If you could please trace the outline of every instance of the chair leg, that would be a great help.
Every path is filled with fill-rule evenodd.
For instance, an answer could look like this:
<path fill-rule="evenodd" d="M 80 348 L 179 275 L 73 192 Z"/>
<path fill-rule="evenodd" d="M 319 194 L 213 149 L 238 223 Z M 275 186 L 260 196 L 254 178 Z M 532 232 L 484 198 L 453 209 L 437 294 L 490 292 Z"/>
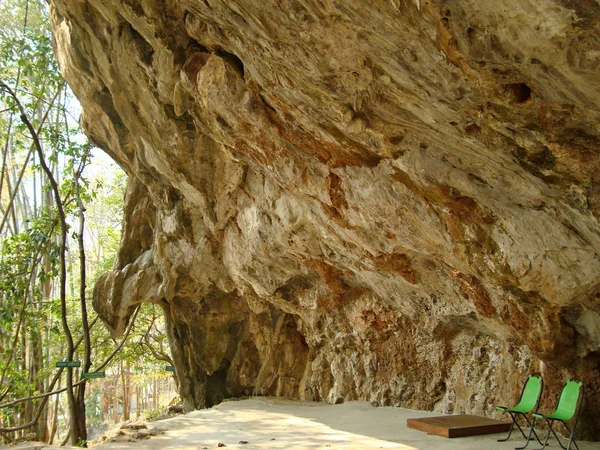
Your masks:
<path fill-rule="evenodd" d="M 571 450 L 571 444 L 574 444 L 576 449 L 579 450 L 579 448 L 574 438 L 574 434 L 576 423 L 575 423 L 573 428 L 574 429 L 570 430 L 565 422 L 561 420 L 566 429 L 569 436 L 569 440 L 567 448 L 564 446 L 559 437 L 553 428 L 555 420 L 551 419 L 544 419 L 548 425 L 548 430 L 546 436 L 545 441 L 543 445 L 539 450 L 543 450 L 548 445 L 548 440 L 551 432 L 553 434 L 558 443 L 562 449 L 567 450 Z M 535 423 L 535 417 L 534 420 Z"/>
<path fill-rule="evenodd" d="M 564 447 L 562 443 L 559 440 L 559 438 L 553 430 L 553 432 L 560 446 L 565 450 L 570 450 L 571 446 L 571 444 L 574 444 L 576 449 L 579 450 L 579 448 L 574 438 L 574 434 L 576 427 L 576 422 L 573 427 L 571 431 L 565 422 L 561 420 L 566 430 L 569 435 L 569 439 L 567 447 Z"/>
<path fill-rule="evenodd" d="M 564 450 L 567 450 L 567 448 L 563 445 L 555 431 L 553 429 L 551 430 L 560 447 Z"/>
<path fill-rule="evenodd" d="M 574 444 L 576 449 L 579 450 L 579 448 L 574 438 L 574 429 L 570 434 L 568 445 L 566 448 L 566 450 L 570 450 L 571 446 L 571 444 Z"/>
<path fill-rule="evenodd" d="M 527 439 L 530 440 L 534 440 L 531 436 L 532 432 L 534 434 L 535 438 L 540 444 L 541 445 L 542 443 L 540 439 L 535 430 L 534 425 L 535 419 L 534 417 L 532 422 L 530 422 L 526 415 L 522 415 L 530 428 L 530 430 Z M 523 432 L 524 438 L 525 436 Z"/>
<path fill-rule="evenodd" d="M 548 446 L 548 440 L 551 432 L 555 434 L 554 431 L 553 429 L 552 431 L 552 423 L 555 421 L 549 421 L 548 419 L 544 419 L 548 425 L 548 431 L 547 431 L 545 440 L 540 449 L 535 449 L 538 450 L 542 450 Z M 535 419 L 534 417 L 534 421 L 535 423 Z"/>
<path fill-rule="evenodd" d="M 510 428 L 508 434 L 505 438 L 502 439 L 498 439 L 497 442 L 503 442 L 507 441 L 510 437 L 512 433 L 514 426 L 516 422 L 516 418 L 510 411 L 509 414 L 510 415 L 512 420 Z"/>
<path fill-rule="evenodd" d="M 579 450 L 579 448 L 575 440 L 574 435 L 576 428 L 577 422 L 577 418 L 575 422 L 573 425 L 572 429 L 570 431 L 567 425 L 564 421 L 561 421 L 565 427 L 565 428 L 569 434 L 569 440 L 567 448 L 567 450 L 570 450 L 571 446 L 571 444 L 574 444 L 576 449 Z"/>
<path fill-rule="evenodd" d="M 524 438 L 529 439 L 528 437 L 518 423 L 518 419 L 517 421 L 518 416 L 516 416 L 515 419 L 515 423 L 517 427 L 521 433 Z M 529 424 L 529 422 L 527 418 L 524 414 L 521 414 L 525 419 L 528 424 Z"/>
<path fill-rule="evenodd" d="M 515 447 L 515 450 L 522 450 L 526 448 L 531 440 L 533 440 L 532 436 L 531 438 L 532 432 L 536 437 L 538 441 L 541 445 L 541 442 L 538 437 L 534 430 L 534 427 L 536 418 L 534 416 L 532 423 L 530 424 L 530 428 L 529 432 L 527 436 L 524 435 L 526 440 L 525 445 L 521 447 Z M 529 422 L 525 416 L 525 418 L 529 425 Z"/>

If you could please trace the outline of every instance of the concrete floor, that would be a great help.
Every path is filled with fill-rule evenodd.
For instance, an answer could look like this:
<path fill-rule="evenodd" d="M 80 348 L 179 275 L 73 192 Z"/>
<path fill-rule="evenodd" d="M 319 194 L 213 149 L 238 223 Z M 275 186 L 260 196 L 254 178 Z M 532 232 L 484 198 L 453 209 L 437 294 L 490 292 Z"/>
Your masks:
<path fill-rule="evenodd" d="M 504 444 L 496 441 L 505 434 L 449 439 L 431 435 L 407 428 L 405 419 L 419 417 L 435 416 L 440 414 L 388 407 L 374 408 L 367 402 L 348 402 L 338 405 L 332 405 L 276 399 L 257 398 L 248 400 L 227 402 L 208 410 L 196 411 L 184 416 L 154 423 L 155 427 L 167 429 L 165 434 L 137 443 L 111 443 L 100 446 L 97 450 L 167 450 L 217 448 L 219 443 L 225 444 L 227 448 L 254 449 L 352 449 L 457 450 L 509 450 L 524 443 L 524 439 L 518 433 L 513 433 L 514 438 Z M 600 442 L 579 442 L 579 450 L 600 450 Z M 533 441 L 528 448 L 540 448 Z M 551 442 L 551 448 L 559 448 L 556 442 Z M 248 444 L 239 444 L 244 440 Z"/>
<path fill-rule="evenodd" d="M 228 448 L 249 450 L 256 449 L 359 449 L 446 450 L 510 450 L 525 443 L 520 434 L 513 433 L 514 438 L 504 443 L 496 442 L 505 434 L 451 439 L 429 435 L 406 427 L 407 418 L 435 416 L 439 414 L 388 407 L 374 408 L 367 402 L 349 402 L 338 405 L 332 405 L 267 398 L 256 398 L 247 400 L 226 402 L 208 410 L 195 411 L 186 415 L 152 423 L 151 427 L 164 429 L 165 433 L 147 440 L 132 442 L 106 443 L 95 448 L 99 450 L 198 450 L 218 448 L 220 442 Z M 579 450 L 600 450 L 600 442 L 579 442 Z M 552 440 L 550 449 L 559 449 L 556 441 Z M 540 448 L 539 444 L 532 442 L 528 448 Z"/>

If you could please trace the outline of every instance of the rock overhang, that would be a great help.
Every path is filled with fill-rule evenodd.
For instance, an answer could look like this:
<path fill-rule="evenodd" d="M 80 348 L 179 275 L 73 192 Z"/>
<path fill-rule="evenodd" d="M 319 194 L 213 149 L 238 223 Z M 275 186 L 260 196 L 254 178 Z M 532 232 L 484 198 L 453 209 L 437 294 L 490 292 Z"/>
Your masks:
<path fill-rule="evenodd" d="M 491 404 L 509 398 L 525 373 L 542 369 L 554 394 L 567 376 L 578 375 L 598 394 L 600 336 L 598 148 L 600 99 L 598 5 L 558 1 L 479 3 L 471 1 L 309 2 L 285 1 L 268 6 L 253 1 L 95 2 L 53 1 L 56 47 L 64 75 L 83 104 L 85 130 L 94 142 L 114 157 L 130 176 L 122 244 L 115 266 L 97 285 L 94 303 L 115 334 L 122 330 L 136 304 L 149 300 L 162 305 L 187 407 L 211 405 L 229 395 L 272 394 L 330 401 L 359 399 L 452 412 L 491 413 Z M 596 419 L 588 419 L 587 432 L 595 438 Z"/>

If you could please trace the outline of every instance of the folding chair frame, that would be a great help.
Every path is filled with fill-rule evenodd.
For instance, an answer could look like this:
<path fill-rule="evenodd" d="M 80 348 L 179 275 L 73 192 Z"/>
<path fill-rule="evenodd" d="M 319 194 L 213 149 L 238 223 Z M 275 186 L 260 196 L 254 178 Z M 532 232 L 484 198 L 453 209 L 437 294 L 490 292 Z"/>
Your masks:
<path fill-rule="evenodd" d="M 524 447 L 520 447 L 517 449 L 524 449 L 533 438 L 531 437 L 532 431 L 539 443 L 542 444 L 541 440 L 533 429 L 533 423 L 527 417 L 525 413 L 509 410 L 512 408 L 503 408 L 501 411 L 508 412 L 512 419 L 510 428 L 508 434 L 505 438 L 496 440 L 499 442 L 504 442 L 509 440 L 515 426 L 515 424 L 523 436 L 528 441 Z M 534 413 L 538 410 L 544 385 L 542 375 L 539 373 L 531 373 L 527 380 L 528 382 L 530 377 L 539 377 L 541 382 L 540 392 L 534 409 Z M 530 428 L 529 434 L 527 437 L 518 422 L 518 416 L 522 416 L 525 420 Z M 520 397 L 521 399 L 527 385 L 527 381 L 523 386 Z"/>
<path fill-rule="evenodd" d="M 539 450 L 542 450 L 548 446 L 548 441 L 551 431 L 562 449 L 566 450 L 570 450 L 572 444 L 574 444 L 576 449 L 580 450 L 574 438 L 574 435 L 582 406 L 584 395 L 584 386 L 582 382 L 580 389 L 580 394 L 578 400 L 578 404 L 572 429 L 571 431 L 563 419 L 551 419 L 544 415 L 542 417 L 548 425 L 548 431 L 544 443 Z M 569 435 L 569 441 L 567 447 L 564 446 L 560 440 L 557 434 L 552 427 L 555 421 L 561 422 L 565 427 Z M 572 379 L 568 381 L 581 382 L 579 379 Z M 534 417 L 533 423 L 535 424 L 536 417 Z"/>

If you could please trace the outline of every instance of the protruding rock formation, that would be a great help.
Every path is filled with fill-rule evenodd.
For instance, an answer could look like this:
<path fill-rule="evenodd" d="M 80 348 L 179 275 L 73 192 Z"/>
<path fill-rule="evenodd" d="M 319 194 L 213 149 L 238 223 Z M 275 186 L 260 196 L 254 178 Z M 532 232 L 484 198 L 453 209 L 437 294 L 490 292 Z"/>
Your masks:
<path fill-rule="evenodd" d="M 449 412 L 493 413 L 493 404 L 512 402 L 526 373 L 542 370 L 548 387 L 545 404 L 551 406 L 565 378 L 579 375 L 586 383 L 588 398 L 583 428 L 589 438 L 600 439 L 600 222 L 600 4 L 565 0 L 499 1 L 351 0 L 221 0 L 127 1 L 52 0 L 57 50 L 64 75 L 83 104 L 85 129 L 94 142 L 110 154 L 130 175 L 122 246 L 115 268 L 96 285 L 94 305 L 115 335 L 122 331 L 135 305 L 148 300 L 162 305 L 186 407 L 206 407 L 228 396 L 267 394 L 336 402 L 351 398 Z"/>

